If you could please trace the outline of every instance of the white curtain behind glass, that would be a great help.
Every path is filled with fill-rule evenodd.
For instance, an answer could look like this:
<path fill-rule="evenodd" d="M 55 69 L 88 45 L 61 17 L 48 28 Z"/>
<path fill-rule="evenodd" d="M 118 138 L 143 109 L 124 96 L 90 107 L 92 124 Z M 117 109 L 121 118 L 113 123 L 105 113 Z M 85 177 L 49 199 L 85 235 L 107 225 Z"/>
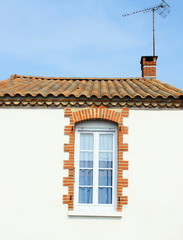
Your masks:
<path fill-rule="evenodd" d="M 93 154 L 94 138 L 93 134 L 87 133 L 81 133 L 80 136 L 80 161 L 79 180 L 79 203 L 92 203 L 93 199 Z"/>
<path fill-rule="evenodd" d="M 100 134 L 99 139 L 99 183 L 98 198 L 99 204 L 111 204 L 112 202 L 112 190 L 113 166 L 113 134 Z"/>

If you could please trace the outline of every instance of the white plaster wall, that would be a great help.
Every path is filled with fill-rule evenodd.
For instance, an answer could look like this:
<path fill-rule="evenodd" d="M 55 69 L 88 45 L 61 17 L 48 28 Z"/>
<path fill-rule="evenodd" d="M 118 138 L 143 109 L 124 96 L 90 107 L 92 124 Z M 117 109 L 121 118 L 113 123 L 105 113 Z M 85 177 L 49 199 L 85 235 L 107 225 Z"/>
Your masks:
<path fill-rule="evenodd" d="M 179 240 L 183 239 L 183 222 L 182 218 L 183 214 L 183 111 L 174 110 L 170 111 L 166 110 L 162 111 L 158 110 L 132 110 L 128 121 L 129 129 L 129 134 L 128 138 L 129 144 L 129 152 L 128 156 L 130 165 L 128 177 L 129 177 L 129 186 L 128 190 L 129 198 L 129 204 L 125 209 L 124 219 L 129 228 L 128 222 L 130 222 L 133 227 L 133 233 L 130 234 L 131 238 L 126 239 L 134 239 L 133 235 L 136 234 L 136 239 L 161 240 Z"/>
<path fill-rule="evenodd" d="M 62 204 L 62 195 L 65 190 L 62 186 L 62 177 L 67 174 L 63 170 L 63 160 L 67 159 L 67 154 L 63 152 L 63 144 L 68 140 L 64 135 L 64 126 L 68 123 L 68 119 L 64 119 L 64 111 L 60 110 L 0 109 L 0 239 L 5 240 L 50 240 L 73 239 L 84 240 L 103 239 L 108 240 L 112 238 L 128 240 L 183 240 L 183 139 L 183 111 L 130 110 L 130 117 L 124 121 L 129 127 L 129 134 L 125 139 L 129 144 L 129 152 L 124 155 L 129 162 L 129 169 L 124 175 L 129 178 L 129 187 L 125 192 L 129 197 L 129 204 L 124 207 L 122 219 L 111 218 L 67 217 L 67 206 Z"/>

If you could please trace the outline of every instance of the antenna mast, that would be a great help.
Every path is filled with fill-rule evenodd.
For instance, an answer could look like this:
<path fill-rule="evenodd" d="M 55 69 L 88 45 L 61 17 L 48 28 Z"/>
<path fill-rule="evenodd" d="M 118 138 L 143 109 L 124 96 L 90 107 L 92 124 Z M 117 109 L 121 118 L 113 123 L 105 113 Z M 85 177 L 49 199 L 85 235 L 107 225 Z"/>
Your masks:
<path fill-rule="evenodd" d="M 152 25 L 153 35 L 152 33 L 153 37 L 153 56 L 155 56 L 155 11 L 163 18 L 164 18 L 169 14 L 170 10 L 170 6 L 164 1 L 166 0 L 162 0 L 162 2 L 158 5 L 140 10 L 130 13 L 124 14 L 121 15 L 124 17 L 125 17 L 136 14 L 141 13 L 145 13 L 153 11 L 152 12 Z"/>

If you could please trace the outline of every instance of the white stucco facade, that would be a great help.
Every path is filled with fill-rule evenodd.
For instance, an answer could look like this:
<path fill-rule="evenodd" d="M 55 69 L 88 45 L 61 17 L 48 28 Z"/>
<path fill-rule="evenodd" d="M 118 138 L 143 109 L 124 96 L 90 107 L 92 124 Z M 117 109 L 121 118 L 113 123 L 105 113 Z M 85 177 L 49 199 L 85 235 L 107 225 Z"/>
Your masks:
<path fill-rule="evenodd" d="M 125 171 L 125 175 L 129 180 L 129 187 L 124 191 L 129 200 L 128 205 L 124 206 L 122 218 L 92 217 L 68 217 L 67 212 L 67 205 L 62 205 L 62 195 L 68 190 L 62 186 L 63 176 L 67 176 L 67 171 L 63 169 L 63 161 L 69 157 L 63 150 L 64 144 L 68 142 L 68 137 L 64 135 L 64 126 L 68 124 L 68 119 L 64 117 L 64 110 L 60 109 L 0 109 L 0 225 L 0 239 L 5 240 L 56 240 L 67 239 L 84 240 L 103 239 L 108 240 L 112 238 L 128 240 L 183 240 L 183 234 L 183 136 L 183 110 L 130 110 L 129 117 L 125 119 L 125 125 L 129 127 L 129 134 L 125 136 L 125 140 L 129 145 L 129 151 L 123 155 L 129 162 L 129 170 Z"/>

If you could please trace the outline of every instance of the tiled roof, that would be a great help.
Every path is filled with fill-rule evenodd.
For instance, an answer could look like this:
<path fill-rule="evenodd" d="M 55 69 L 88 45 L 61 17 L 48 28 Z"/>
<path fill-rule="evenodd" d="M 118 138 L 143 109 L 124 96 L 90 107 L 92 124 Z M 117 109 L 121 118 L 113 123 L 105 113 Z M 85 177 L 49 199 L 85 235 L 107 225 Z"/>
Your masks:
<path fill-rule="evenodd" d="M 148 108 L 183 108 L 183 91 L 170 85 L 154 79 L 138 78 L 52 78 L 44 77 L 22 76 L 12 75 L 11 78 L 0 82 L 0 107 L 55 107 L 59 108 L 72 107 L 88 107 L 92 106 L 96 107 L 100 106 L 107 107 L 121 107 Z"/>
<path fill-rule="evenodd" d="M 106 97 L 111 100 L 114 97 L 118 97 L 121 99 L 128 97 L 132 99 L 138 97 L 142 99 L 149 97 L 154 99 L 160 97 L 166 99 L 170 97 L 177 98 L 183 97 L 183 91 L 170 85 L 155 79 L 135 78 L 58 78 L 36 77 L 24 76 L 12 75 L 11 78 L 0 82 L 0 98 L 7 96 L 13 97 L 18 95 L 22 97 L 29 95 L 33 97 L 39 96 L 46 97 L 51 95 L 54 97 L 62 96 L 67 98 L 69 97 L 73 97 L 77 98 L 84 97 L 88 99 L 92 97 L 99 99 Z"/>

